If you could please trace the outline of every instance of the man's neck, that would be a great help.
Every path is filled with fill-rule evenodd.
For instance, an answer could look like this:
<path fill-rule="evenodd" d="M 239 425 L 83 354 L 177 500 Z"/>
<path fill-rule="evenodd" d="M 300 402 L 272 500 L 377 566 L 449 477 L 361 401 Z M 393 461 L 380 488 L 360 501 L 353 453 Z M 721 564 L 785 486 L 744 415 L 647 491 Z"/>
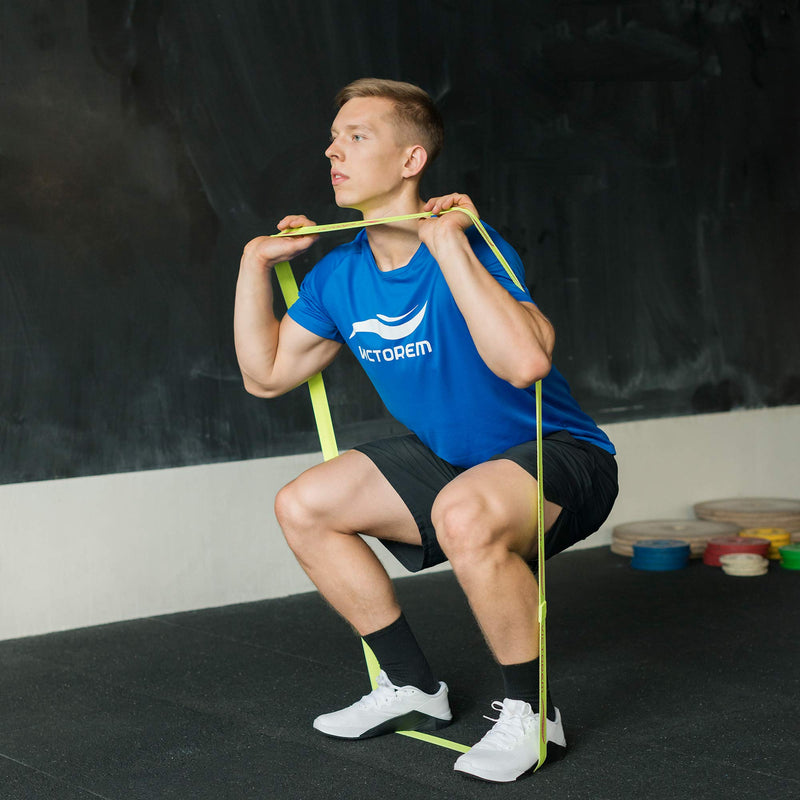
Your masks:
<path fill-rule="evenodd" d="M 405 266 L 411 259 L 419 246 L 418 220 L 405 221 L 370 227 L 366 229 L 369 244 L 378 267 L 382 271 L 390 271 Z M 363 213 L 365 219 L 375 219 L 417 213 L 423 210 L 424 203 L 418 196 L 412 200 L 379 208 L 370 208 Z"/>

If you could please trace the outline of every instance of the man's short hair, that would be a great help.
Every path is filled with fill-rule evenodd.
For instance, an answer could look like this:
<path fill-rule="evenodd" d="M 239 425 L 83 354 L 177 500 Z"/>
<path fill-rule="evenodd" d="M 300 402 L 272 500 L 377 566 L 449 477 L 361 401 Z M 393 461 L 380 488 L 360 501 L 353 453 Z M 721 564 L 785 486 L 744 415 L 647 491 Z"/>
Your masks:
<path fill-rule="evenodd" d="M 375 97 L 388 99 L 393 102 L 395 108 L 394 117 L 399 126 L 406 129 L 409 139 L 422 145 L 428 154 L 428 165 L 437 157 L 442 148 L 444 137 L 444 127 L 441 115 L 429 94 L 414 84 L 386 79 L 370 78 L 362 78 L 347 85 L 335 96 L 338 109 L 351 99 L 363 97 Z"/>

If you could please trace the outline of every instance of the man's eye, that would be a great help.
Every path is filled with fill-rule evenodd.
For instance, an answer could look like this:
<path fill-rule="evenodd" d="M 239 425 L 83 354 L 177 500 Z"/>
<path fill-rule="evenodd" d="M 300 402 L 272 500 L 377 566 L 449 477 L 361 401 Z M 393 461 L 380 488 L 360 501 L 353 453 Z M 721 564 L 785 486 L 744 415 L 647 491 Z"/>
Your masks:
<path fill-rule="evenodd" d="M 363 140 L 363 136 L 359 134 L 353 134 L 352 139 L 354 142 L 358 142 Z"/>

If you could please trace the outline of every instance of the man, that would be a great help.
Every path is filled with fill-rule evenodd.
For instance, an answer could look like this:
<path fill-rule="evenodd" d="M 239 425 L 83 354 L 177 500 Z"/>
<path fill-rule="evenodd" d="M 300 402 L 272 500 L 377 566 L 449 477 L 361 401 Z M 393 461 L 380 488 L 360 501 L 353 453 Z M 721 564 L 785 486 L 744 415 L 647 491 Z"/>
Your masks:
<path fill-rule="evenodd" d="M 438 110 L 425 92 L 411 84 L 365 78 L 342 89 L 327 151 L 336 203 L 371 219 L 427 211 L 439 216 L 367 228 L 322 259 L 303 282 L 299 299 L 280 323 L 272 313 L 271 268 L 305 251 L 317 237 L 257 238 L 246 244 L 241 262 L 235 309 L 235 346 L 247 391 L 267 399 L 287 392 L 330 363 L 345 343 L 353 350 L 389 409 L 414 434 L 366 444 L 309 470 L 278 492 L 275 512 L 294 555 L 325 598 L 371 646 L 382 668 L 376 690 L 349 707 L 317 718 L 313 727 L 333 737 L 362 738 L 398 729 L 434 730 L 451 721 L 446 685 L 438 681 L 404 618 L 388 574 L 359 534 L 378 538 L 409 570 L 416 571 L 448 559 L 501 669 L 505 695 L 495 727 L 455 764 L 455 769 L 487 780 L 511 782 L 538 762 L 538 588 L 530 563 L 537 555 L 535 411 L 533 384 L 543 378 L 543 457 L 545 545 L 547 558 L 597 530 L 608 514 L 617 492 L 614 446 L 572 399 L 565 381 L 551 365 L 554 329 L 525 291 L 516 288 L 463 212 L 439 213 L 457 207 L 476 209 L 466 194 L 450 194 L 423 202 L 418 191 L 421 175 L 442 147 L 443 129 Z M 547 724 L 548 749 L 566 746 L 560 714 L 555 708 Z M 515 251 L 490 229 L 490 234 L 524 284 L 524 270 Z M 277 225 L 282 230 L 315 223 L 300 215 L 284 217 Z"/>

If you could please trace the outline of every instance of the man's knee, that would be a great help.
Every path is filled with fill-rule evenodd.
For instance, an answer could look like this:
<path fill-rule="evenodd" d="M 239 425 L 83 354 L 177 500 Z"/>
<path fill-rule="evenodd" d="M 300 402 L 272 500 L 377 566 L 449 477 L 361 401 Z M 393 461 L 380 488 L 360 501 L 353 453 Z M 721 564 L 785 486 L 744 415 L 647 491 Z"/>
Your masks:
<path fill-rule="evenodd" d="M 293 550 L 297 549 L 310 531 L 315 530 L 318 513 L 314 508 L 307 491 L 299 480 L 296 479 L 280 489 L 276 496 L 274 506 L 275 515 L 287 541 Z"/>
<path fill-rule="evenodd" d="M 431 513 L 431 517 L 439 544 L 451 563 L 485 551 L 485 548 L 490 547 L 498 542 L 496 523 L 491 512 L 490 505 L 484 497 L 445 488 L 440 494 L 434 503 Z"/>

